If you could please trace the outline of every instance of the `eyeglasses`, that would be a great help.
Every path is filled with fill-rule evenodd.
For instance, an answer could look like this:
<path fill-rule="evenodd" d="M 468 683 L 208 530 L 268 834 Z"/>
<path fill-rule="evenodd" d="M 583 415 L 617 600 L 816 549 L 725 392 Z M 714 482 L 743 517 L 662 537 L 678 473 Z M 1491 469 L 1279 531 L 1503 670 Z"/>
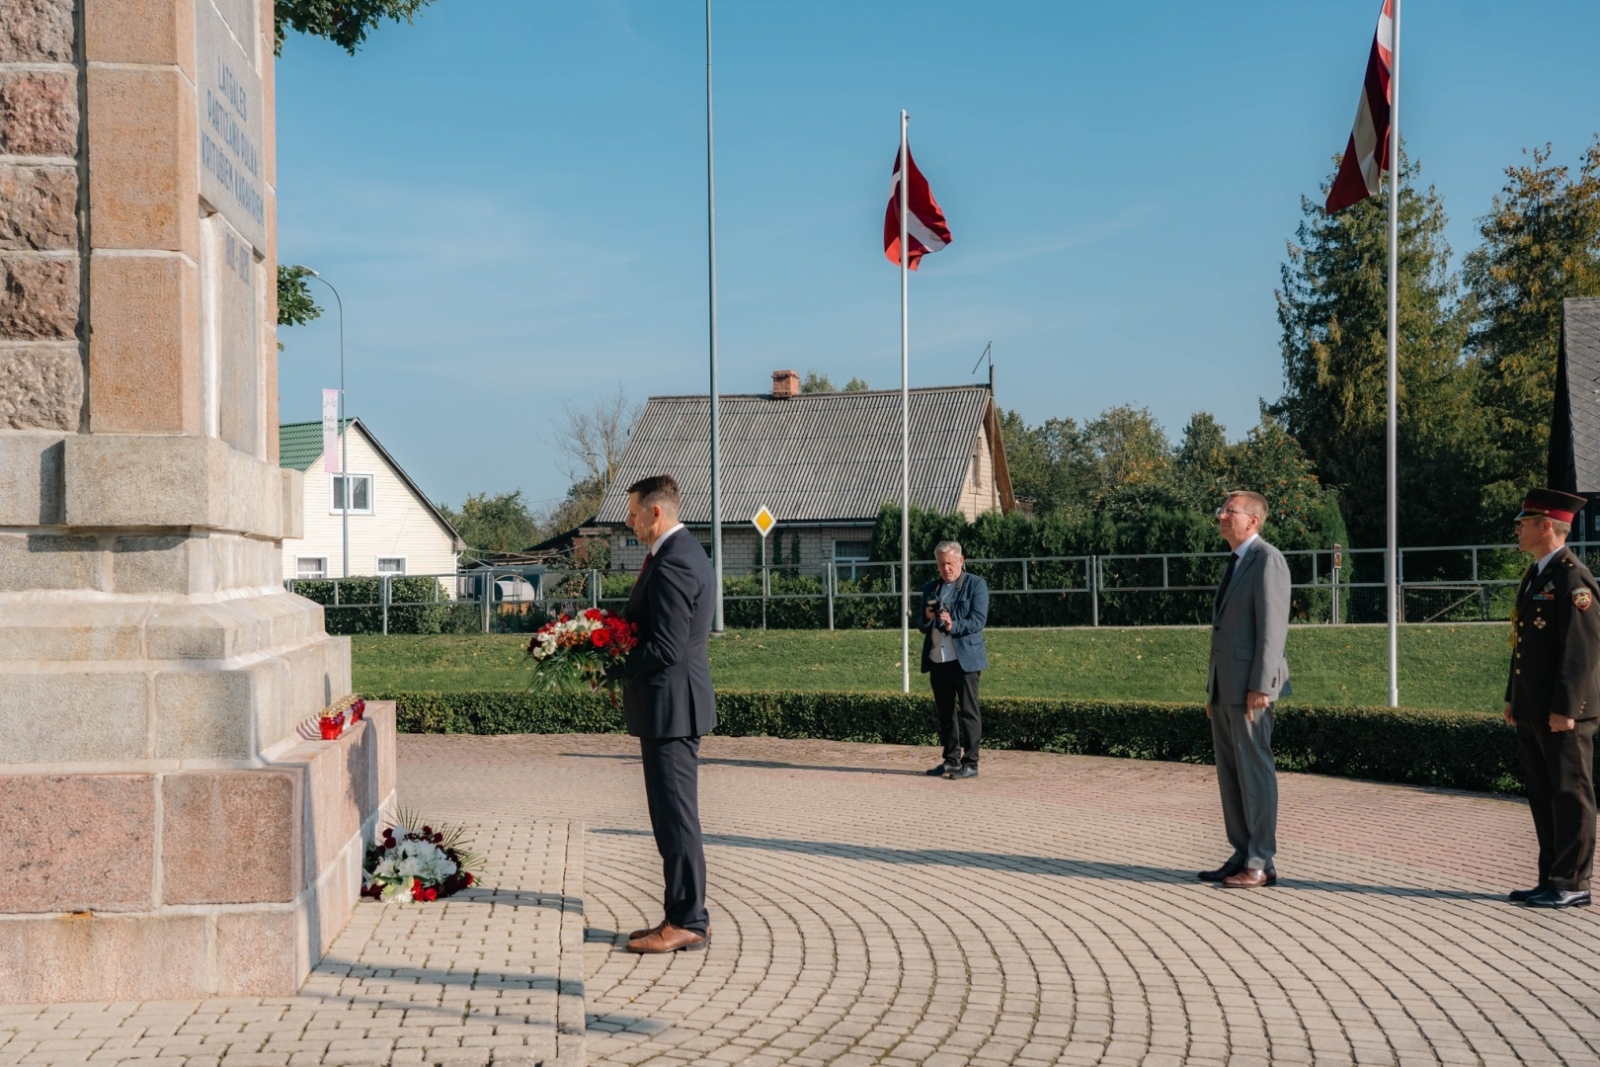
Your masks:
<path fill-rule="evenodd" d="M 1237 507 L 1228 506 L 1217 508 L 1214 513 L 1215 517 L 1220 520 L 1227 515 L 1234 514 L 1240 514 L 1247 515 L 1252 513 Z"/>

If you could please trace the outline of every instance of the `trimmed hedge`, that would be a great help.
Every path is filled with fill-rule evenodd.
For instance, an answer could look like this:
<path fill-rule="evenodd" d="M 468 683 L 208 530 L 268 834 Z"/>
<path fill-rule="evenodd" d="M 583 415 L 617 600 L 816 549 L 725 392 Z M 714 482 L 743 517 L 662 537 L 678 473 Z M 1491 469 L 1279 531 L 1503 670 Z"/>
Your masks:
<path fill-rule="evenodd" d="M 1280 769 L 1396 783 L 1520 794 L 1522 781 L 1514 734 L 1497 715 L 1476 712 L 1287 705 L 1277 708 L 1273 746 Z M 987 747 L 1207 764 L 1212 762 L 1211 732 L 1201 704 L 995 698 L 983 701 L 984 743 Z M 902 694 L 718 691 L 719 734 L 917 745 L 936 745 L 936 713 L 931 696 Z M 622 714 L 603 696 L 560 696 L 512 692 L 411 693 L 378 695 L 398 702 L 398 726 L 402 732 L 490 734 L 622 732 Z"/>

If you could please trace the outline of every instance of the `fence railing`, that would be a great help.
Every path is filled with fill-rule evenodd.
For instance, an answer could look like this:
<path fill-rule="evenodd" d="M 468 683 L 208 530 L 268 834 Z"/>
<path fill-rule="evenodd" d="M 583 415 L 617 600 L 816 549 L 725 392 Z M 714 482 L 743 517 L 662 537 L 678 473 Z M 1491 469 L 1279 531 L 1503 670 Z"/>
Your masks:
<path fill-rule="evenodd" d="M 537 567 L 480 568 L 451 574 L 287 580 L 286 587 L 323 604 L 330 633 L 528 632 L 559 612 L 591 606 L 621 607 L 631 589 L 634 575 Z M 966 569 L 987 579 L 991 593 L 990 626 L 1128 626 L 1206 623 L 1227 551 L 967 559 Z M 806 571 L 794 565 L 771 564 L 724 576 L 725 616 L 730 627 L 831 628 L 898 628 L 901 574 L 898 562 L 831 561 Z M 1401 549 L 1399 620 L 1414 622 L 1490 621 L 1508 618 L 1515 587 L 1527 562 L 1512 545 L 1461 545 Z M 1299 624 L 1383 622 L 1386 618 L 1383 550 L 1335 548 L 1284 552 L 1291 574 L 1291 619 Z M 934 560 L 917 560 L 909 568 L 913 593 L 936 575 Z M 1574 545 L 1586 557 L 1589 545 Z"/>

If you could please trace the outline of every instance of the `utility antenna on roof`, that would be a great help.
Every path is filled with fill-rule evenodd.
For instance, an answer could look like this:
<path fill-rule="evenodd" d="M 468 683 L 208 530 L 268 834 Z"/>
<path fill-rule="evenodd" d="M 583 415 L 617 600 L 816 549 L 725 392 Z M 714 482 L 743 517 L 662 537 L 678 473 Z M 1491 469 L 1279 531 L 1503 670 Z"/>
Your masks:
<path fill-rule="evenodd" d="M 987 360 L 989 364 L 988 368 L 989 388 L 992 396 L 994 392 L 995 379 L 992 355 L 992 341 L 986 343 L 986 347 L 970 373 L 976 373 L 977 369 Z"/>

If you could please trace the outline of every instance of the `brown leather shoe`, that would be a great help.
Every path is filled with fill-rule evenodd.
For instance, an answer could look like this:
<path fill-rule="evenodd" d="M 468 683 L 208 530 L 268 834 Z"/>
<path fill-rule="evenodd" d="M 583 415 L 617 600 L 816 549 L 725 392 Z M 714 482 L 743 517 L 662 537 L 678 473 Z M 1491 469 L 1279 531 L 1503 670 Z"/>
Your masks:
<path fill-rule="evenodd" d="M 1236 889 L 1243 889 L 1263 887 L 1267 885 L 1269 881 L 1268 873 L 1262 869 L 1245 869 L 1223 879 L 1220 884 L 1223 888 Z"/>
<path fill-rule="evenodd" d="M 700 934 L 665 923 L 660 929 L 642 938 L 630 940 L 626 948 L 631 952 L 650 954 L 703 949 L 708 942 L 708 938 Z"/>
<path fill-rule="evenodd" d="M 663 919 L 660 923 L 652 927 L 633 931 L 629 933 L 628 940 L 633 941 L 642 939 L 648 936 L 659 932 L 668 925 L 667 920 Z M 709 938 L 710 932 L 710 927 L 708 922 L 706 933 L 706 937 Z"/>

